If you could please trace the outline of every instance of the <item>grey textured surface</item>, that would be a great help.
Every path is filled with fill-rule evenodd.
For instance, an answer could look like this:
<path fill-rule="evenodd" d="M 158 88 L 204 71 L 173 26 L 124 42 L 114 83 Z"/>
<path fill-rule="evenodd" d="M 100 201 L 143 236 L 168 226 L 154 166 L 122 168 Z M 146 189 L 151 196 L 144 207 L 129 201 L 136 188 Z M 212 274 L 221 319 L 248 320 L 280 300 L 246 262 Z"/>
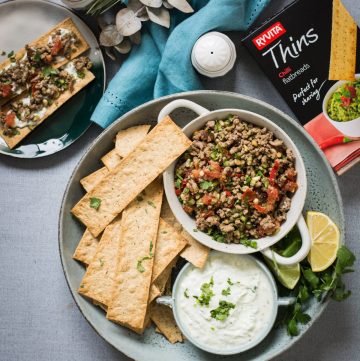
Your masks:
<path fill-rule="evenodd" d="M 63 193 L 73 169 L 84 151 L 101 130 L 94 125 L 82 138 L 63 152 L 47 158 L 34 160 L 22 160 L 0 156 L 1 187 L 0 200 L 1 219 L 0 224 L 0 360 L 87 360 L 126 360 L 128 359 L 101 339 L 91 328 L 79 312 L 69 292 L 62 271 L 58 252 L 57 231 L 59 209 Z M 359 316 L 360 312 L 358 273 L 347 275 L 346 281 L 353 289 L 353 297 L 340 304 L 332 302 L 309 332 L 290 350 L 275 360 L 308 360 L 325 361 L 359 360 L 360 344 Z M 290 111 L 257 66 L 243 49 L 238 47 L 238 59 L 235 70 L 226 77 L 205 82 L 206 89 L 230 90 L 256 97 L 268 102 L 291 115 Z M 345 207 L 347 245 L 360 257 L 360 220 L 360 167 L 356 166 L 338 179 Z M 349 9 L 360 24 L 360 5 L 358 0 L 343 0 Z M 267 10 L 268 16 L 289 1 L 274 0 Z M 230 35 L 238 46 L 240 35 L 235 33 Z M 118 65 L 108 64 L 112 74 Z"/>

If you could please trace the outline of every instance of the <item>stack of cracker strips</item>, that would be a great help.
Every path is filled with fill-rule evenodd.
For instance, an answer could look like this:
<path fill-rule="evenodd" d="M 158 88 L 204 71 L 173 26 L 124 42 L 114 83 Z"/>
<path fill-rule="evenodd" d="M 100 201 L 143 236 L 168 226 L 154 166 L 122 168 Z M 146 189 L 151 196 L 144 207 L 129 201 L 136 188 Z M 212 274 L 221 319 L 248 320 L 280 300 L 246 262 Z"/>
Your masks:
<path fill-rule="evenodd" d="M 161 176 L 162 172 L 190 146 L 191 142 L 168 116 L 149 132 L 150 125 L 135 126 L 119 132 L 116 137 L 115 148 L 101 159 L 105 166 L 79 181 L 87 192 L 71 211 L 87 228 L 75 251 L 73 258 L 85 264 L 87 268 L 78 291 L 106 311 L 106 318 L 141 334 L 153 321 L 156 326 L 156 331 L 164 334 L 171 343 L 183 341 L 183 337 L 176 325 L 171 309 L 155 302 L 156 297 L 171 293 L 171 274 L 179 256 L 187 260 L 197 267 L 203 267 L 208 257 L 209 249 L 200 244 L 184 231 L 173 215 L 164 197 Z"/>

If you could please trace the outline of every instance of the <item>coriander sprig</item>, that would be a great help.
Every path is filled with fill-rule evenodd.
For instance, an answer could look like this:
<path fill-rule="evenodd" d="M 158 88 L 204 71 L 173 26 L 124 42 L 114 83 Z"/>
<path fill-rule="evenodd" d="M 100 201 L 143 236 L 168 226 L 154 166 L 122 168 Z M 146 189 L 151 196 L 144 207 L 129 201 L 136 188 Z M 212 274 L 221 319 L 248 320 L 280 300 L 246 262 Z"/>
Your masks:
<path fill-rule="evenodd" d="M 304 324 L 308 323 L 311 318 L 308 314 L 304 313 L 309 299 L 311 295 L 315 296 L 319 302 L 320 301 L 329 296 L 336 301 L 343 301 L 351 295 L 351 291 L 346 289 L 345 285 L 342 279 L 343 275 L 353 271 L 352 267 L 356 259 L 355 255 L 344 245 L 339 248 L 337 255 L 337 259 L 335 263 L 323 272 L 314 273 L 309 266 L 306 261 L 301 263 L 301 273 L 300 284 L 297 288 L 295 293 L 296 301 L 294 305 L 290 306 L 288 315 L 286 319 L 288 332 L 290 336 L 295 336 L 299 334 L 298 325 L 299 323 Z"/>

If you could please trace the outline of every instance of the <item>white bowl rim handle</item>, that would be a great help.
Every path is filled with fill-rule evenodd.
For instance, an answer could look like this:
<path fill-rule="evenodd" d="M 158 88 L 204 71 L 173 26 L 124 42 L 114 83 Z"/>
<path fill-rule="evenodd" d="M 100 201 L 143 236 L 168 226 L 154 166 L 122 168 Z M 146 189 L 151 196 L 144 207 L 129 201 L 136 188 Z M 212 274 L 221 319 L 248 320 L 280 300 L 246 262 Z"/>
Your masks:
<path fill-rule="evenodd" d="M 301 214 L 297 222 L 297 226 L 299 230 L 302 240 L 302 245 L 298 252 L 294 255 L 290 257 L 284 257 L 271 250 L 269 247 L 261 251 L 262 254 L 271 260 L 275 260 L 276 263 L 283 265 L 292 265 L 298 263 L 304 259 L 308 254 L 310 250 L 311 246 L 311 239 L 310 234 L 305 221 L 303 215 Z"/>
<path fill-rule="evenodd" d="M 168 115 L 173 111 L 178 108 L 187 108 L 193 111 L 200 116 L 210 113 L 210 111 L 194 102 L 184 99 L 179 99 L 171 102 L 164 106 L 160 112 L 158 118 L 158 123 L 160 122 Z"/>

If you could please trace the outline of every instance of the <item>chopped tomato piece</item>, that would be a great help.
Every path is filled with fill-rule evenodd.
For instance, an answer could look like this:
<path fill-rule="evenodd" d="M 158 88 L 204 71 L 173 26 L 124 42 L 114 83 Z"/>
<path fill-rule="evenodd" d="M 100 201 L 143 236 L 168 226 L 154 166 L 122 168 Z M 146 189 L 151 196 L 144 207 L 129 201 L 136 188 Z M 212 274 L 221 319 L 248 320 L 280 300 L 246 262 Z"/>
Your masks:
<path fill-rule="evenodd" d="M 350 97 L 353 98 L 355 98 L 357 94 L 356 92 L 356 88 L 354 86 L 348 85 L 347 84 L 347 89 L 350 93 Z"/>
<path fill-rule="evenodd" d="M 175 192 L 178 197 L 182 192 L 180 189 L 175 189 Z"/>
<path fill-rule="evenodd" d="M 194 169 L 193 171 L 192 169 L 192 174 L 195 179 L 201 178 L 200 177 L 200 170 L 196 169 Z"/>
<path fill-rule="evenodd" d="M 183 208 L 185 212 L 191 214 L 193 212 L 193 208 L 189 206 L 185 205 L 184 204 Z"/>
<path fill-rule="evenodd" d="M 56 39 L 53 46 L 52 46 L 51 50 L 51 54 L 52 56 L 56 56 L 59 52 L 61 50 L 62 46 L 61 38 L 60 37 L 56 37 Z"/>
<path fill-rule="evenodd" d="M 269 204 L 273 204 L 278 200 L 279 194 L 279 193 L 278 189 L 272 186 L 269 186 L 267 190 L 268 200 L 267 198 L 267 203 Z"/>
<path fill-rule="evenodd" d="M 346 107 L 350 106 L 351 102 L 351 98 L 343 96 L 341 96 L 341 99 L 340 97 L 342 104 L 342 106 Z"/>
<path fill-rule="evenodd" d="M 244 174 L 238 173 L 234 173 L 233 176 L 236 177 L 241 178 L 243 175 Z"/>
<path fill-rule="evenodd" d="M 11 91 L 12 87 L 10 84 L 1 84 L 0 87 L 0 93 L 1 93 L 0 95 L 5 98 L 8 97 Z"/>
<path fill-rule="evenodd" d="M 16 116 L 14 112 L 12 112 L 8 113 L 5 117 L 5 122 L 9 127 L 13 128 L 15 125 L 15 118 Z"/>
<path fill-rule="evenodd" d="M 209 168 L 205 168 L 203 169 L 205 176 L 205 178 L 209 180 L 222 178 L 221 177 L 222 175 L 221 171 L 222 171 L 220 164 L 216 162 L 212 161 L 210 161 L 210 170 Z"/>
<path fill-rule="evenodd" d="M 212 203 L 213 197 L 208 195 L 204 195 L 202 198 L 202 202 L 206 205 L 211 205 Z"/>
<path fill-rule="evenodd" d="M 274 165 L 270 171 L 269 181 L 271 185 L 274 185 L 280 165 L 280 162 L 277 158 L 274 163 Z"/>
<path fill-rule="evenodd" d="M 257 196 L 256 192 L 255 192 L 249 188 L 247 188 L 245 192 L 242 195 L 242 200 L 247 201 L 245 202 L 253 201 Z"/>
<path fill-rule="evenodd" d="M 233 195 L 232 194 L 230 191 L 227 190 L 225 191 L 226 195 L 227 196 L 229 197 Z"/>
<path fill-rule="evenodd" d="M 285 172 L 285 176 L 290 180 L 292 181 L 296 179 L 296 172 L 294 168 L 288 168 Z"/>
<path fill-rule="evenodd" d="M 45 62 L 47 63 L 51 63 L 52 61 L 52 55 L 49 54 L 45 56 Z"/>
<path fill-rule="evenodd" d="M 292 193 L 294 193 L 298 188 L 298 186 L 296 182 L 291 181 L 287 181 L 283 187 L 283 190 L 288 191 Z"/>
<path fill-rule="evenodd" d="M 267 207 L 262 206 L 258 204 L 253 204 L 253 207 L 260 213 L 266 213 L 268 212 Z"/>
<path fill-rule="evenodd" d="M 182 180 L 181 184 L 181 188 L 185 188 L 187 184 L 187 180 L 183 179 L 185 180 Z"/>
<path fill-rule="evenodd" d="M 214 212 L 211 210 L 207 211 L 207 212 L 202 214 L 202 215 L 205 219 L 209 217 L 214 215 Z"/>

